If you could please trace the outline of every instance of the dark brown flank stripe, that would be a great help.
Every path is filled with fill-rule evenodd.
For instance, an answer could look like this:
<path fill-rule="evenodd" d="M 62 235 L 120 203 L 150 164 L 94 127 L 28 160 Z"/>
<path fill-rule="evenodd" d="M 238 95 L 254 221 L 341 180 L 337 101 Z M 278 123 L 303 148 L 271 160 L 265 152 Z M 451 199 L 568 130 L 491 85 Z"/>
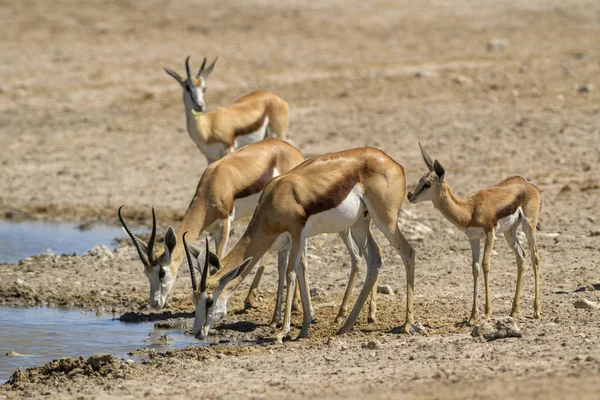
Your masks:
<path fill-rule="evenodd" d="M 257 120 L 252 124 L 245 127 L 243 127 L 239 128 L 234 131 L 234 136 L 240 136 L 249 134 L 255 132 L 261 128 L 264 123 L 265 119 L 267 115 L 267 111 L 265 108 L 265 110 L 259 119 Z"/>
<path fill-rule="evenodd" d="M 247 197 L 260 192 L 264 189 L 273 176 L 273 171 L 275 167 L 277 159 L 273 158 L 268 168 L 250 185 L 244 188 L 235 194 L 234 199 L 238 199 Z"/>
<path fill-rule="evenodd" d="M 511 203 L 499 210 L 496 214 L 496 219 L 499 220 L 515 213 L 522 202 L 522 197 L 523 197 L 522 193 L 519 193 Z"/>
<path fill-rule="evenodd" d="M 334 208 L 341 204 L 358 182 L 359 180 L 357 171 L 352 171 L 336 184 L 320 197 L 315 198 L 313 202 L 305 206 L 306 218 L 310 217 L 312 215 L 320 213 Z"/>

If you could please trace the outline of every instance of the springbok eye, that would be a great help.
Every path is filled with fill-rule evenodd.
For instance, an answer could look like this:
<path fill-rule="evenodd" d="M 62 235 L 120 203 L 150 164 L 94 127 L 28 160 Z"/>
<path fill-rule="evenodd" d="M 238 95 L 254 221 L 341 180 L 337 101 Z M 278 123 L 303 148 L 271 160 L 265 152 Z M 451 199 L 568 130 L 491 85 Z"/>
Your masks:
<path fill-rule="evenodd" d="M 159 279 L 161 280 L 165 277 L 166 273 L 166 270 L 165 269 L 161 267 L 161 269 L 159 271 Z"/>
<path fill-rule="evenodd" d="M 423 187 L 427 189 L 431 187 L 431 183 L 428 181 L 424 183 Z"/>
<path fill-rule="evenodd" d="M 212 298 L 208 298 L 206 303 L 206 307 L 207 309 L 211 307 L 212 307 L 213 303 L 213 302 Z"/>

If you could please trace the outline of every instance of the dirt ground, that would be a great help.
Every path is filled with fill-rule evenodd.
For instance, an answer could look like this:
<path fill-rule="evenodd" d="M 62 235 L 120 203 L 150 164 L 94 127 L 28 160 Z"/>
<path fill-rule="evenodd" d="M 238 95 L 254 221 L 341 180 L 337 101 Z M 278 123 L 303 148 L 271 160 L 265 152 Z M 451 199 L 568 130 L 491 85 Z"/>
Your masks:
<path fill-rule="evenodd" d="M 404 315 L 405 274 L 399 257 L 378 232 L 385 262 L 379 283 L 391 285 L 395 296 L 379 295 L 377 323 L 367 324 L 364 312 L 353 332 L 338 338 L 333 322 L 349 273 L 349 257 L 337 235 L 317 237 L 310 242 L 309 270 L 318 320 L 307 339 L 271 345 L 272 331 L 267 327 L 275 295 L 276 268 L 268 269 L 261 287 L 259 308 L 246 313 L 230 313 L 215 333 L 221 337 L 259 342 L 254 346 L 219 345 L 148 354 L 145 363 L 65 361 L 14 375 L 11 382 L 0 387 L 0 399 L 48 395 L 63 398 L 170 398 L 246 396 L 250 398 L 491 398 L 596 398 L 600 388 L 600 310 L 574 308 L 577 299 L 600 302 L 600 291 L 572 291 L 600 282 L 600 214 L 600 180 L 596 168 L 600 159 L 600 4 L 596 1 L 427 0 L 350 2 L 333 0 L 309 3 L 259 0 L 242 2 L 116 1 L 25 1 L 0 3 L 3 24 L 0 47 L 0 215 L 7 219 L 42 219 L 117 223 L 116 207 L 126 203 L 126 217 L 146 227 L 152 203 L 156 205 L 161 230 L 181 220 L 206 163 L 186 133 L 180 88 L 161 68 L 166 65 L 181 72 L 188 53 L 197 69 L 203 56 L 220 57 L 205 94 L 209 107 L 226 104 L 255 89 L 270 89 L 289 101 L 291 108 L 290 140 L 308 155 L 367 145 L 380 147 L 404 166 L 410 186 L 425 170 L 417 144 L 419 140 L 446 168 L 446 180 L 462 196 L 512 175 L 523 175 L 540 186 L 544 202 L 540 235 L 542 320 L 533 320 L 533 278 L 527 263 L 519 324 L 523 337 L 487 342 L 470 337 L 471 328 L 460 323 L 469 315 L 472 287 L 469 244 L 465 237 L 428 204 L 405 204 L 401 223 L 417 252 L 415 317 L 427 327 L 427 336 L 397 334 Z M 160 320 L 192 311 L 188 271 L 182 268 L 168 307 L 159 313 L 147 309 L 147 281 L 133 248 L 124 242 L 113 254 L 43 255 L 0 266 L 0 305 L 80 307 Z M 517 278 L 514 257 L 503 240 L 496 240 L 492 262 L 492 291 L 495 316 L 508 315 Z M 245 289 L 238 291 L 230 310 L 240 310 Z"/>

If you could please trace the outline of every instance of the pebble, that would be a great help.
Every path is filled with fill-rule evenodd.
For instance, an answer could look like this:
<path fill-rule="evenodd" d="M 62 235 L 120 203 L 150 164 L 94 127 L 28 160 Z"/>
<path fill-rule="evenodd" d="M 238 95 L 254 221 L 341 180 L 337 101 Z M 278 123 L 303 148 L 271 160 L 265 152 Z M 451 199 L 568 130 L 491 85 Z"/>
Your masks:
<path fill-rule="evenodd" d="M 7 355 L 5 356 L 12 357 L 19 357 L 23 355 L 19 353 L 14 351 L 10 351 L 4 355 Z"/>
<path fill-rule="evenodd" d="M 505 50 L 508 45 L 508 41 L 506 39 L 500 38 L 495 38 L 490 40 L 487 44 L 487 50 L 489 51 L 500 52 Z"/>
<path fill-rule="evenodd" d="M 428 69 L 424 69 L 420 70 L 415 73 L 415 77 L 420 78 L 430 78 L 435 76 L 435 73 L 432 71 Z"/>
<path fill-rule="evenodd" d="M 600 305 L 598 303 L 585 299 L 577 299 L 574 303 L 574 307 L 580 309 L 600 309 Z"/>
<path fill-rule="evenodd" d="M 457 75 L 452 79 L 454 83 L 456 83 L 460 85 L 471 85 L 473 82 L 472 78 L 469 77 L 464 75 Z"/>
<path fill-rule="evenodd" d="M 393 296 L 394 294 L 394 292 L 391 286 L 389 285 L 378 285 L 377 289 L 377 293 L 386 294 L 384 295 L 389 295 Z"/>
<path fill-rule="evenodd" d="M 106 246 L 101 244 L 94 247 L 90 250 L 89 249 L 88 254 L 97 258 L 102 258 L 106 257 L 106 258 L 110 259 L 114 258 L 114 253 Z"/>
<path fill-rule="evenodd" d="M 594 86 L 593 85 L 588 83 L 588 84 L 581 85 L 578 89 L 578 92 L 581 93 L 587 93 L 591 92 L 594 88 Z"/>
<path fill-rule="evenodd" d="M 371 350 L 378 350 L 382 348 L 382 343 L 377 340 L 371 340 L 361 346 L 364 348 Z"/>
<path fill-rule="evenodd" d="M 522 337 L 522 332 L 512 317 L 506 317 L 502 318 L 492 319 L 481 324 L 475 325 L 472 330 L 471 336 L 475 338 L 479 338 L 483 337 L 485 340 L 490 341 L 512 337 L 518 338 Z"/>
<path fill-rule="evenodd" d="M 310 289 L 310 293 L 311 297 L 315 297 L 317 298 L 322 297 L 326 297 L 328 292 L 323 289 L 318 287 L 314 287 Z"/>
<path fill-rule="evenodd" d="M 415 322 L 411 327 L 409 331 L 411 335 L 412 334 L 417 334 L 426 336 L 427 334 L 427 332 L 426 327 L 419 322 Z"/>

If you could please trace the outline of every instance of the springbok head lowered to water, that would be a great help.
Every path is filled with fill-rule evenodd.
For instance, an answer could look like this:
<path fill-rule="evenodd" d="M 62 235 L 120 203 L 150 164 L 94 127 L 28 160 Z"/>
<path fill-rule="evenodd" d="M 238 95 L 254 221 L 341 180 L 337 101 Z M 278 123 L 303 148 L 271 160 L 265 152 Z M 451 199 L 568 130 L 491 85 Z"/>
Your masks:
<path fill-rule="evenodd" d="M 195 316 L 192 331 L 193 335 L 199 339 L 203 339 L 207 336 L 210 329 L 218 320 L 227 314 L 227 306 L 235 288 L 226 288 L 227 284 L 241 273 L 252 261 L 252 257 L 245 259 L 238 267 L 228 272 L 221 271 L 221 264 L 217 256 L 209 250 L 208 236 L 206 239 L 206 249 L 200 252 L 195 248 L 187 244 L 185 237 L 188 232 L 184 232 L 182 239 L 190 271 L 192 287 L 192 300 L 195 307 Z M 192 259 L 193 256 L 197 256 L 198 270 L 201 274 L 199 287 L 197 284 L 196 273 Z M 211 265 L 215 271 L 209 276 Z"/>
<path fill-rule="evenodd" d="M 204 93 L 206 90 L 206 80 L 213 70 L 218 57 L 206 68 L 205 68 L 207 60 L 205 56 L 199 72 L 195 75 L 192 75 L 189 63 L 190 56 L 188 56 L 185 63 L 187 78 L 183 79 L 180 75 L 170 69 L 165 67 L 164 70 L 178 82 L 183 89 L 183 98 L 186 110 L 186 112 L 190 112 L 195 115 L 204 112 L 206 105 L 204 98 Z"/>
<path fill-rule="evenodd" d="M 149 303 L 152 308 L 160 309 L 164 306 L 176 280 L 177 267 L 173 267 L 172 256 L 177 241 L 175 232 L 173 228 L 169 226 L 165 235 L 163 253 L 157 256 L 154 255 L 154 246 L 156 234 L 156 220 L 154 208 L 152 206 L 152 229 L 148 244 L 135 236 L 126 224 L 121 214 L 122 205 L 118 210 L 118 215 L 124 229 L 131 239 L 138 253 L 140 259 L 144 265 L 144 271 L 150 283 L 150 292 Z"/>

